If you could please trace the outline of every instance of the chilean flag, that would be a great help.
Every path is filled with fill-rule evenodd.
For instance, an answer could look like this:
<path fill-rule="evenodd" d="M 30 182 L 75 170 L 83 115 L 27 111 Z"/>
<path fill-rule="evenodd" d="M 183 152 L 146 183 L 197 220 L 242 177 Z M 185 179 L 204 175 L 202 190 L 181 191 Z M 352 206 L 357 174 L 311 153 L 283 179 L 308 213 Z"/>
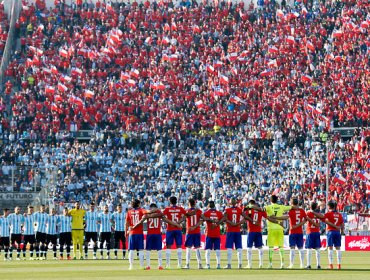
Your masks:
<path fill-rule="evenodd" d="M 128 79 L 127 82 L 129 86 L 133 87 L 137 84 L 136 83 L 134 80 L 130 79 Z"/>
<path fill-rule="evenodd" d="M 172 54 L 171 56 L 170 54 L 169 60 L 172 62 L 176 62 L 178 59 L 178 55 L 174 54 Z"/>
<path fill-rule="evenodd" d="M 168 23 L 167 22 L 164 26 L 164 31 L 170 31 L 170 27 Z"/>
<path fill-rule="evenodd" d="M 308 41 L 306 46 L 308 46 L 306 47 L 312 51 L 315 51 L 315 46 L 312 44 L 314 43 L 312 43 L 309 41 Z"/>
<path fill-rule="evenodd" d="M 69 56 L 69 55 L 68 51 L 67 51 L 63 49 L 62 49 L 59 51 L 59 55 L 65 58 L 68 58 Z"/>
<path fill-rule="evenodd" d="M 218 62 L 217 60 L 214 64 L 214 68 L 218 68 L 222 67 L 223 63 L 222 62 L 218 60 Z"/>
<path fill-rule="evenodd" d="M 194 25 L 193 28 L 193 32 L 196 33 L 200 33 L 201 31 L 200 27 L 198 25 Z"/>
<path fill-rule="evenodd" d="M 334 177 L 333 182 L 341 184 L 345 184 L 347 181 L 341 174 L 337 173 Z"/>
<path fill-rule="evenodd" d="M 168 45 L 170 43 L 170 39 L 168 37 L 164 37 L 162 40 L 162 44 L 164 45 Z"/>
<path fill-rule="evenodd" d="M 130 73 L 130 76 L 137 78 L 138 78 L 140 73 L 139 72 L 137 69 L 132 69 Z"/>
<path fill-rule="evenodd" d="M 286 42 L 290 44 L 294 44 L 295 42 L 295 38 L 292 36 L 288 36 L 287 35 Z"/>
<path fill-rule="evenodd" d="M 332 37 L 335 38 L 341 38 L 343 35 L 343 31 L 339 30 L 338 30 L 336 31 L 335 31 L 332 33 Z"/>
<path fill-rule="evenodd" d="M 229 78 L 223 75 L 221 75 L 220 78 L 220 82 L 221 84 L 228 85 L 229 83 Z"/>
<path fill-rule="evenodd" d="M 311 76 L 307 75 L 303 75 L 301 78 L 301 81 L 307 83 L 312 83 L 312 79 L 313 80 Z"/>
<path fill-rule="evenodd" d="M 364 171 L 361 171 L 357 173 L 358 177 L 365 181 L 370 180 L 370 174 L 368 172 Z"/>
<path fill-rule="evenodd" d="M 55 87 L 51 86 L 46 86 L 45 89 L 45 93 L 48 94 L 54 94 L 55 92 Z"/>
<path fill-rule="evenodd" d="M 366 167 L 369 168 L 370 168 L 370 160 L 369 158 L 366 164 Z"/>
<path fill-rule="evenodd" d="M 165 90 L 166 87 L 165 86 L 162 82 L 159 82 L 159 84 L 158 82 L 156 86 L 157 90 Z"/>
<path fill-rule="evenodd" d="M 265 70 L 259 74 L 261 75 L 259 76 L 264 77 L 268 77 L 273 75 L 273 72 L 269 70 Z"/>
<path fill-rule="evenodd" d="M 85 90 L 84 95 L 86 98 L 90 98 L 90 99 L 94 97 L 95 93 L 93 91 L 89 90 Z"/>
<path fill-rule="evenodd" d="M 229 62 L 230 61 L 234 61 L 238 58 L 238 54 L 236 53 L 232 53 L 228 55 Z"/>
<path fill-rule="evenodd" d="M 206 67 L 207 72 L 212 73 L 214 73 L 215 70 L 213 66 L 209 65 Z"/>
<path fill-rule="evenodd" d="M 64 92 L 66 92 L 68 90 L 67 86 L 63 85 L 65 84 L 59 83 L 58 83 L 57 87 L 59 91 Z"/>
<path fill-rule="evenodd" d="M 133 22 L 132 24 L 131 22 L 130 27 L 132 31 L 136 31 L 136 29 L 137 29 L 135 24 Z"/>
<path fill-rule="evenodd" d="M 78 68 L 74 68 L 71 70 L 71 74 L 74 75 L 81 76 L 83 73 L 84 72 L 80 69 Z"/>
<path fill-rule="evenodd" d="M 369 28 L 369 22 L 365 21 L 363 21 L 360 26 L 362 26 L 360 27 L 366 29 Z"/>
<path fill-rule="evenodd" d="M 279 52 L 279 50 L 274 46 L 272 46 L 268 48 L 268 52 L 272 54 L 278 54 Z"/>
<path fill-rule="evenodd" d="M 284 18 L 284 13 L 281 9 L 277 9 L 276 14 L 276 16 L 280 18 Z"/>
<path fill-rule="evenodd" d="M 268 66 L 271 67 L 277 67 L 278 65 L 277 64 L 277 60 L 276 59 L 272 59 L 274 60 L 270 60 L 268 63 Z"/>
<path fill-rule="evenodd" d="M 195 102 L 196 107 L 203 109 L 206 107 L 203 102 L 202 100 L 199 100 Z"/>
<path fill-rule="evenodd" d="M 123 82 L 123 80 L 127 80 L 131 77 L 130 76 L 129 74 L 125 72 L 126 73 L 121 73 L 120 78 Z"/>

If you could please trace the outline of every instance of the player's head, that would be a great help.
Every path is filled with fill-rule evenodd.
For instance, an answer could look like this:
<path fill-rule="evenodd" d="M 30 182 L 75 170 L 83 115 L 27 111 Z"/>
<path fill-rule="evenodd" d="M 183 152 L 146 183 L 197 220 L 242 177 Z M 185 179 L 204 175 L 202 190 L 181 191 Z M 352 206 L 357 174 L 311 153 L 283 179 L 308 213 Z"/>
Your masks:
<path fill-rule="evenodd" d="M 294 206 L 298 206 L 299 202 L 298 198 L 294 197 L 292 197 L 291 200 L 292 205 Z"/>
<path fill-rule="evenodd" d="M 277 203 L 278 199 L 279 198 L 275 195 L 272 195 L 270 199 L 271 203 Z"/>
<path fill-rule="evenodd" d="M 155 203 L 151 203 L 149 207 L 151 207 L 149 208 L 153 210 L 157 209 L 157 205 Z"/>
<path fill-rule="evenodd" d="M 90 205 L 90 211 L 94 211 L 95 207 L 95 203 L 93 202 L 91 202 Z"/>
<path fill-rule="evenodd" d="M 140 201 L 138 199 L 134 199 L 132 202 L 132 207 L 135 208 L 139 208 L 140 204 Z"/>
<path fill-rule="evenodd" d="M 16 206 L 14 212 L 15 214 L 19 214 L 21 209 L 19 206 Z"/>
<path fill-rule="evenodd" d="M 249 204 L 250 205 L 255 205 L 256 203 L 254 199 L 250 199 Z"/>
<path fill-rule="evenodd" d="M 177 198 L 173 196 L 169 198 L 170 204 L 175 206 L 177 203 Z"/>
<path fill-rule="evenodd" d="M 230 205 L 232 206 L 236 206 L 237 202 L 238 201 L 234 198 L 231 198 L 229 201 Z"/>
<path fill-rule="evenodd" d="M 6 208 L 5 209 L 4 207 L 3 212 L 6 217 L 10 212 L 10 209 Z"/>
<path fill-rule="evenodd" d="M 63 210 L 64 217 L 65 215 L 66 217 L 68 213 L 68 209 L 66 206 Z"/>
<path fill-rule="evenodd" d="M 311 205 L 311 210 L 314 211 L 317 209 L 317 205 L 318 206 L 316 202 L 312 202 Z"/>
<path fill-rule="evenodd" d="M 215 209 L 215 202 L 213 201 L 209 201 L 209 208 L 211 209 Z"/>
<path fill-rule="evenodd" d="M 109 210 L 108 205 L 105 205 L 104 208 L 104 213 L 108 213 Z"/>
<path fill-rule="evenodd" d="M 75 207 L 76 209 L 80 209 L 80 202 L 78 201 L 75 202 Z"/>
<path fill-rule="evenodd" d="M 336 203 L 333 201 L 329 201 L 328 204 L 327 203 L 329 209 L 331 210 L 335 210 L 336 208 Z"/>
<path fill-rule="evenodd" d="M 55 215 L 56 213 L 56 209 L 55 208 L 51 208 L 49 212 L 50 212 L 51 215 Z"/>
<path fill-rule="evenodd" d="M 34 207 L 31 205 L 29 205 L 28 208 L 28 214 L 32 214 L 34 211 Z"/>
<path fill-rule="evenodd" d="M 195 207 L 195 200 L 193 198 L 189 198 L 188 201 L 190 207 L 193 208 Z"/>
<path fill-rule="evenodd" d="M 41 205 L 40 207 L 40 211 L 41 213 L 45 212 L 45 205 Z"/>
<path fill-rule="evenodd" d="M 117 210 L 120 214 L 122 211 L 122 205 L 120 204 L 118 205 L 117 206 Z"/>

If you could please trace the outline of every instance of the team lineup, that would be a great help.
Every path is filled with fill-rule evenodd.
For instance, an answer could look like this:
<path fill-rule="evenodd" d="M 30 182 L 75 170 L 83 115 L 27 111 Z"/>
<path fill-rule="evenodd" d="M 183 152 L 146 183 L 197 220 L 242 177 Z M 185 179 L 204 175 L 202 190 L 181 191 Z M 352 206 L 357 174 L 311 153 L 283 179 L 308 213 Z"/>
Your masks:
<path fill-rule="evenodd" d="M 238 207 L 236 199 L 230 199 L 230 206 L 223 212 L 216 210 L 214 201 L 209 202 L 208 209 L 204 212 L 196 207 L 196 201 L 190 197 L 188 201 L 188 209 L 178 206 L 176 197 L 169 198 L 170 206 L 161 211 L 156 204 L 151 204 L 149 209 L 141 209 L 139 200 L 133 200 L 130 208 L 126 213 L 119 204 L 113 214 L 106 205 L 101 213 L 95 210 L 95 205 L 91 204 L 89 210 L 81 209 L 79 201 L 75 203 L 74 209 L 64 209 L 62 214 L 58 216 L 54 208 L 47 214 L 43 205 L 38 212 L 34 212 L 33 206 L 29 206 L 26 213 L 21 214 L 20 207 L 15 207 L 14 213 L 10 214 L 10 209 L 4 209 L 4 214 L 0 219 L 0 250 L 4 250 L 4 261 L 13 260 L 13 251 L 16 251 L 16 260 L 26 259 L 26 254 L 28 249 L 30 260 L 43 260 L 47 258 L 47 251 L 51 243 L 54 259 L 58 259 L 57 245 L 59 244 L 59 259 L 64 260 L 64 249 L 66 253 L 66 259 L 88 259 L 89 244 L 93 243 L 93 259 L 98 259 L 98 249 L 102 258 L 111 259 L 110 250 L 114 250 L 114 259 L 118 259 L 118 251 L 122 249 L 122 258 L 126 260 L 126 240 L 128 240 L 128 253 L 129 269 L 134 269 L 134 256 L 138 255 L 140 268 L 151 269 L 151 251 L 157 251 L 158 269 L 169 269 L 171 265 L 171 248 L 175 245 L 177 252 L 177 268 L 190 269 L 191 252 L 194 248 L 199 270 L 203 268 L 201 250 L 201 225 L 205 222 L 205 268 L 211 268 L 211 251 L 215 252 L 217 269 L 221 269 L 221 223 L 226 225 L 226 235 L 227 263 L 224 269 L 231 269 L 233 249 L 237 252 L 238 269 L 242 269 L 242 240 L 241 227 L 245 222 L 248 228 L 247 245 L 247 268 L 252 269 L 252 247 L 258 249 L 259 268 L 263 268 L 263 250 L 262 229 L 263 219 L 267 219 L 267 242 L 269 259 L 268 268 L 272 268 L 273 253 L 277 247 L 280 257 L 280 268 L 284 268 L 284 233 L 283 220 L 289 220 L 289 242 L 290 252 L 288 268 L 293 268 L 296 249 L 298 250 L 301 268 L 311 269 L 312 252 L 316 253 L 316 267 L 320 269 L 321 242 L 320 237 L 320 222 L 326 223 L 329 269 L 333 269 L 334 247 L 337 255 L 337 267 L 341 270 L 341 234 L 344 228 L 343 216 L 336 210 L 335 202 L 328 202 L 328 210 L 325 214 L 317 213 L 317 205 L 314 201 L 307 212 L 300 208 L 298 199 L 292 198 L 291 205 L 287 206 L 278 204 L 278 198 L 273 195 L 268 206 L 261 208 L 252 199 L 244 208 Z M 162 223 L 167 223 L 166 236 L 165 267 L 162 260 Z M 183 223 L 187 224 L 185 241 L 186 253 L 184 267 L 182 261 Z M 304 250 L 304 232 L 303 227 L 306 223 L 306 241 Z M 146 223 L 146 240 L 144 248 L 144 223 Z M 303 263 L 306 254 L 306 265 Z"/>

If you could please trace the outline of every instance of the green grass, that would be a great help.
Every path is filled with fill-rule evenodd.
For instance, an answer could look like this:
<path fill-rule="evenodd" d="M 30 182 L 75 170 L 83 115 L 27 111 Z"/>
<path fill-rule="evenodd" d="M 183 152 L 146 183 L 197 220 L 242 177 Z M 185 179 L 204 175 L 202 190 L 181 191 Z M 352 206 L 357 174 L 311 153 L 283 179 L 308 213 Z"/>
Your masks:
<path fill-rule="evenodd" d="M 198 270 L 194 259 L 191 263 L 191 270 L 186 270 L 176 269 L 177 263 L 175 259 L 171 259 L 171 265 L 174 269 L 161 271 L 156 269 L 157 263 L 153 252 L 151 262 L 152 270 L 146 271 L 139 269 L 139 262 L 135 259 L 135 270 L 128 270 L 128 260 L 94 260 L 62 261 L 50 260 L 51 256 L 49 252 L 49 260 L 45 261 L 19 261 L 3 262 L 3 253 L 0 258 L 0 279 L 20 279 L 24 280 L 33 279 L 116 279 L 174 279 L 176 280 L 188 278 L 195 279 L 212 279 L 241 278 L 276 279 L 293 279 L 297 280 L 312 279 L 333 279 L 337 280 L 344 279 L 370 279 L 370 253 L 356 252 L 343 252 L 343 262 L 341 271 L 336 270 L 330 271 L 325 269 L 319 270 L 313 269 L 308 271 L 299 269 L 290 270 L 286 269 L 282 270 L 278 269 L 269 270 L 265 269 L 240 270 L 236 269 L 236 254 L 233 255 L 233 270 Z M 321 254 L 321 262 L 323 268 L 327 268 L 327 253 L 326 251 Z M 278 268 L 280 263 L 278 253 L 274 253 L 274 267 Z M 257 267 L 258 257 L 256 252 L 253 252 L 253 266 Z M 221 265 L 226 265 L 226 256 L 223 251 L 222 256 Z M 215 258 L 213 252 L 211 255 L 211 265 L 215 268 Z M 243 266 L 246 266 L 246 252 L 243 250 Z M 289 253 L 285 251 L 285 263 L 289 263 Z M 266 268 L 267 262 L 267 252 L 264 253 L 264 265 Z M 313 253 L 312 263 L 315 268 L 315 257 Z M 296 253 L 296 266 L 298 267 L 299 259 Z M 176 252 L 173 252 L 171 257 L 175 258 Z M 195 259 L 195 252 L 191 255 Z"/>

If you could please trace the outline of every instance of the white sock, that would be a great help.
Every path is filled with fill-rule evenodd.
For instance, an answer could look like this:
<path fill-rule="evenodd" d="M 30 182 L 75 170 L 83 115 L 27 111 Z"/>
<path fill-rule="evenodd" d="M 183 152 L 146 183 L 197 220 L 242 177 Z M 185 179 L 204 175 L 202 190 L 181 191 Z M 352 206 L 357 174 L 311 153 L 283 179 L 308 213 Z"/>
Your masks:
<path fill-rule="evenodd" d="M 330 265 L 334 264 L 333 263 L 333 250 L 332 249 L 328 249 L 328 260 Z"/>
<path fill-rule="evenodd" d="M 307 266 L 311 266 L 312 249 L 311 251 L 311 249 L 307 249 Z"/>
<path fill-rule="evenodd" d="M 151 251 L 146 251 L 146 262 L 148 267 L 150 267 L 150 257 Z"/>
<path fill-rule="evenodd" d="M 220 250 L 216 250 L 216 259 L 217 265 L 220 265 L 220 261 L 221 257 Z"/>
<path fill-rule="evenodd" d="M 200 250 L 198 247 L 196 250 L 196 256 L 198 264 L 198 266 L 200 266 L 202 262 L 201 261 L 201 255 Z"/>
<path fill-rule="evenodd" d="M 132 249 L 131 251 L 130 249 L 128 254 L 129 262 L 130 267 L 133 266 L 133 260 L 134 258 Z"/>
<path fill-rule="evenodd" d="M 171 253 L 171 249 L 166 249 L 166 266 L 170 266 Z"/>
<path fill-rule="evenodd" d="M 182 267 L 182 249 L 180 248 L 177 249 L 178 261 L 178 266 L 181 267 Z"/>
<path fill-rule="evenodd" d="M 207 249 L 205 254 L 206 264 L 206 265 L 210 265 L 210 251 L 211 250 Z"/>
<path fill-rule="evenodd" d="M 341 264 L 342 260 L 342 251 L 340 250 L 335 251 L 337 252 L 337 263 L 340 264 Z"/>
<path fill-rule="evenodd" d="M 242 249 L 237 249 L 237 253 L 238 265 L 241 265 L 242 263 Z"/>
<path fill-rule="evenodd" d="M 231 265 L 232 255 L 232 249 L 227 249 L 227 264 L 230 265 Z"/>
<path fill-rule="evenodd" d="M 139 252 L 139 258 L 140 266 L 143 267 L 144 267 L 144 253 L 141 249 Z"/>
<path fill-rule="evenodd" d="M 295 253 L 295 249 L 291 249 L 290 252 L 290 265 L 293 265 L 294 263 Z"/>
<path fill-rule="evenodd" d="M 299 249 L 300 264 L 300 266 L 303 266 L 304 264 L 304 250 L 303 249 Z"/>
<path fill-rule="evenodd" d="M 186 265 L 189 265 L 190 263 L 191 252 L 191 248 L 186 248 Z"/>
<path fill-rule="evenodd" d="M 158 265 L 162 267 L 162 250 L 159 250 L 158 253 Z"/>
<path fill-rule="evenodd" d="M 263 249 L 261 248 L 258 249 L 259 257 L 259 266 L 262 266 L 263 264 Z"/>
<path fill-rule="evenodd" d="M 321 266 L 320 265 L 321 252 L 320 249 L 316 249 L 315 252 L 316 250 L 316 256 L 317 266 Z"/>
<path fill-rule="evenodd" d="M 252 264 L 252 248 L 247 248 L 247 256 L 248 266 L 251 266 Z"/>

